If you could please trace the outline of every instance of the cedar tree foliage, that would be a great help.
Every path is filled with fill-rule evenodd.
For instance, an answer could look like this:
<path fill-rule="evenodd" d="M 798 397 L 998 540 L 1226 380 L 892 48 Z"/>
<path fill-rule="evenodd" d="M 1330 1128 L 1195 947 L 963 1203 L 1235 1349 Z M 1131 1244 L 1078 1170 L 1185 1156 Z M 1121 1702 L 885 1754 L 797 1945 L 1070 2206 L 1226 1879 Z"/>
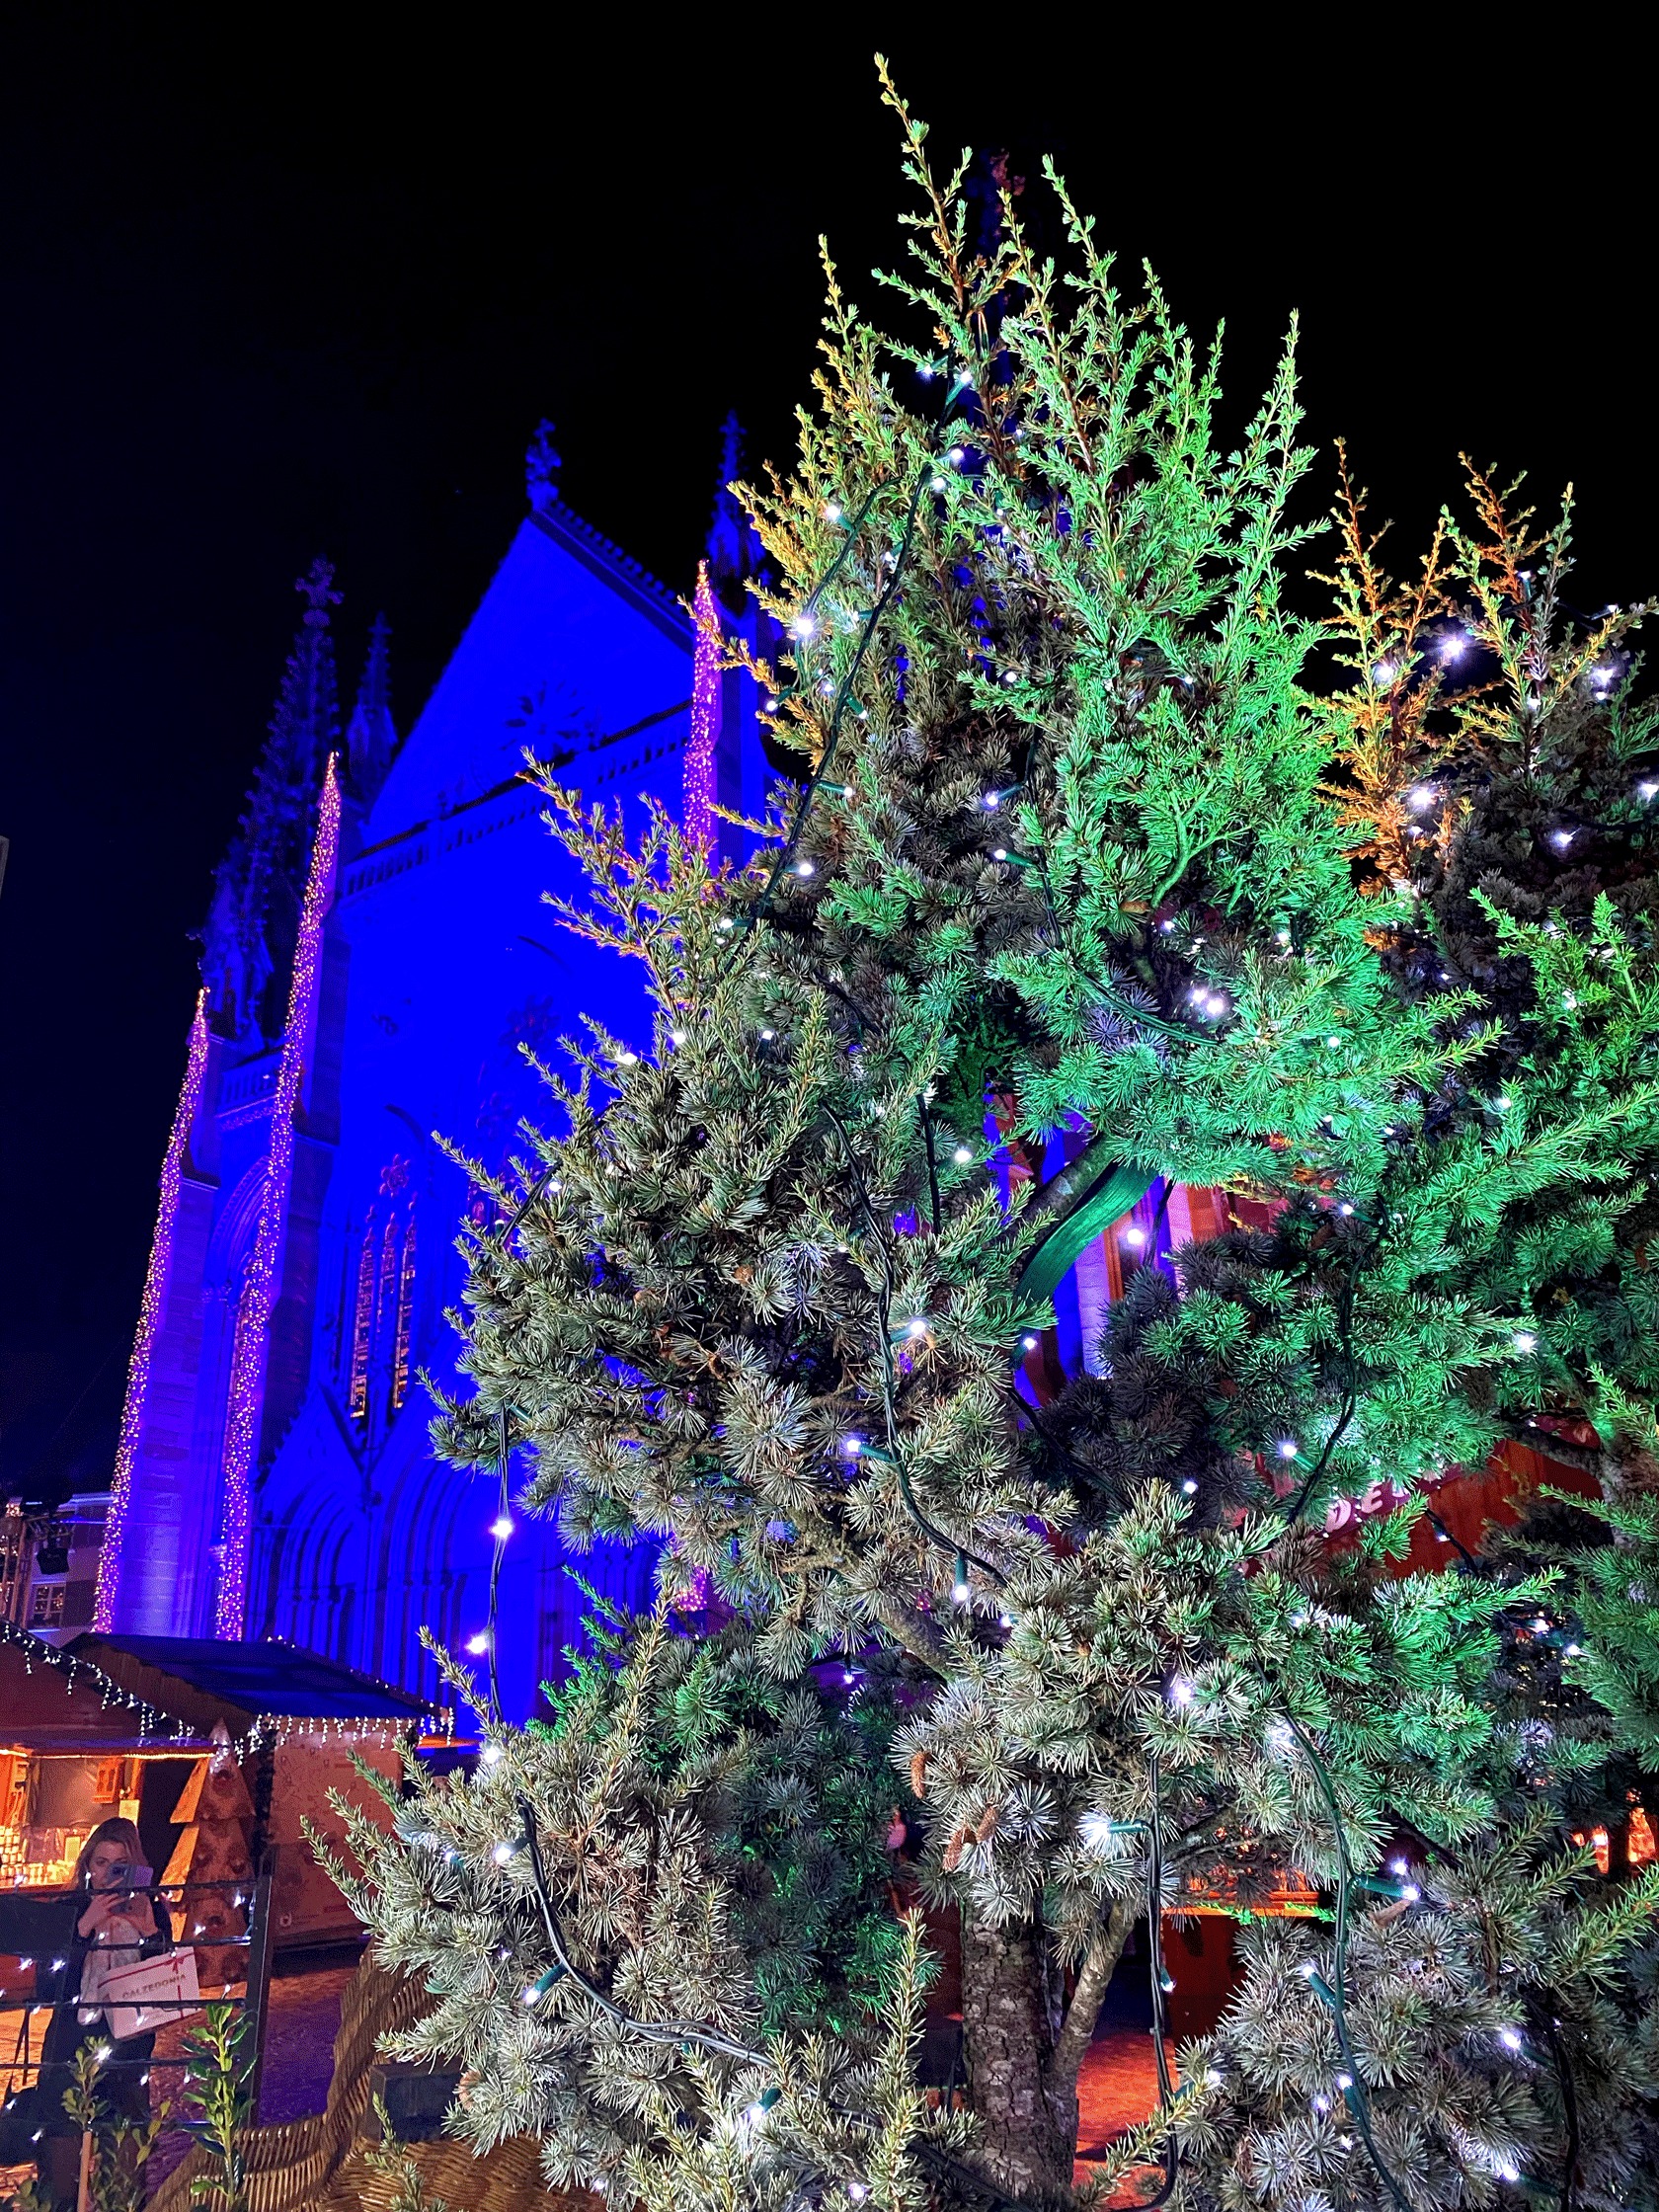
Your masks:
<path fill-rule="evenodd" d="M 1602 1123 L 1526 1022 L 1575 944 L 1619 1036 L 1632 917 L 1601 903 L 1504 908 L 1482 864 L 1440 911 L 1414 887 L 1409 930 L 1489 930 L 1493 979 L 1463 950 L 1454 990 L 1419 989 L 1363 878 L 1392 820 L 1376 796 L 1399 767 L 1381 730 L 1307 688 L 1317 629 L 1287 610 L 1281 583 L 1305 541 L 1292 356 L 1231 444 L 1218 434 L 1218 362 L 1175 323 L 1155 282 L 1133 300 L 1056 179 L 1064 266 L 1036 251 L 1005 194 L 998 236 L 971 251 L 964 163 L 942 180 L 892 88 L 916 199 L 905 273 L 885 279 L 917 335 L 887 337 L 854 311 L 831 268 L 823 360 L 794 470 L 745 494 L 772 563 L 763 597 L 788 646 L 756 671 L 804 777 L 777 792 L 752 861 L 725 865 L 659 812 L 639 836 L 541 778 L 591 890 L 563 918 L 644 966 L 652 1037 L 591 1032 L 546 1077 L 548 1116 L 506 1180 L 469 1165 L 500 1218 L 466 1231 L 465 1391 L 442 1402 L 439 1454 L 463 1468 L 528 1456 L 524 1502 L 568 1536 L 657 1542 L 661 1598 L 647 1620 L 609 1620 L 546 1721 L 512 1727 L 473 1684 L 486 1748 L 474 1777 L 414 1778 L 389 1835 L 355 1821 L 352 1889 L 387 1959 L 425 1977 L 437 2008 L 405 2043 L 467 2069 L 455 2125 L 476 2141 L 537 2133 L 549 2172 L 658 2206 L 909 2206 L 956 2195 L 1063 2203 L 1071 2195 L 1078 2068 L 1133 1923 L 1199 1900 L 1250 1918 L 1296 1868 L 1336 1918 L 1253 1931 L 1236 2004 L 1103 2178 L 1160 2160 L 1173 2200 L 1194 2206 L 1491 2205 L 1513 2174 L 1585 2205 L 1636 2202 L 1655 2074 L 1636 1969 L 1655 1885 L 1605 1897 L 1570 1836 L 1565 1770 L 1608 1755 L 1607 1689 L 1586 1671 L 1577 1732 L 1554 1732 L 1504 1653 L 1563 1579 L 1559 1565 L 1410 1577 L 1383 1556 L 1414 1509 L 1338 1557 L 1306 1526 L 1328 1495 L 1480 1457 L 1520 1397 L 1515 1346 L 1542 1259 L 1508 1226 L 1535 1206 L 1542 1239 L 1563 1233 L 1538 1179 L 1597 1173 L 1645 1105 Z M 1227 1186 L 1261 1223 L 1139 1273 L 1082 1373 L 1039 1389 L 1026 1355 L 1075 1255 L 1159 1180 Z M 966 2111 L 929 2109 L 911 2063 L 923 1977 L 916 1898 L 961 1916 Z M 1560 1322 L 1537 1373 L 1598 1375 L 1612 1324 Z M 1630 1215 L 1595 1181 L 1610 1252 Z M 1499 1061 L 1514 1114 L 1474 1107 Z M 1498 1218 L 1467 1193 L 1502 1169 Z M 1378 1872 L 1405 1843 L 1413 1883 Z"/>

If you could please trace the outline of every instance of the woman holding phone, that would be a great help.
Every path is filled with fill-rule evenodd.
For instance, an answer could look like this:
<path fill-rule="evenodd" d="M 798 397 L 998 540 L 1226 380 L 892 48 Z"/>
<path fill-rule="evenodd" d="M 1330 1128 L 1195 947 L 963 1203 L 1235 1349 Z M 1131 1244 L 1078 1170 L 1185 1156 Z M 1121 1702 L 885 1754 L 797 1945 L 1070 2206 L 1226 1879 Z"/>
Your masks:
<path fill-rule="evenodd" d="M 72 2205 L 76 2198 L 80 2131 L 62 2109 L 76 2053 L 86 2044 L 109 2045 L 111 2054 L 100 2072 L 100 2101 L 109 2115 L 142 2124 L 149 2116 L 148 2067 L 154 2044 L 154 2032 L 114 2040 L 98 1994 L 107 1970 L 171 1948 L 171 1923 L 144 1859 L 137 1829 L 130 1820 L 113 1818 L 96 1827 L 83 1848 L 76 1864 L 73 1930 L 58 1959 L 42 1960 L 37 1977 L 40 2002 L 52 2004 L 52 2015 L 42 2043 L 40 2105 L 45 2114 L 44 2137 L 39 2147 L 40 2177 L 57 2205 Z"/>

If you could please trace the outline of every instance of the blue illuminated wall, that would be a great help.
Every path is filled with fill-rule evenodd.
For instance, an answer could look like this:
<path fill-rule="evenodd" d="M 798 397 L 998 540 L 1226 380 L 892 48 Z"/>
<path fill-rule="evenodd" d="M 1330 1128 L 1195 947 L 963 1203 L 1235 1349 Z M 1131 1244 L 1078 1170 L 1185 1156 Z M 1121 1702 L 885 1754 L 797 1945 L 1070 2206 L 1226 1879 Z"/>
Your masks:
<path fill-rule="evenodd" d="M 579 892 L 576 868 L 540 821 L 542 798 L 518 779 L 526 744 L 590 799 L 622 799 L 638 828 L 644 794 L 680 811 L 692 684 L 692 630 L 674 598 L 580 520 L 545 480 L 473 620 L 406 741 L 356 780 L 329 914 L 313 1057 L 297 1132 L 278 1291 L 268 1346 L 245 1634 L 276 1634 L 424 1693 L 436 1684 L 422 1627 L 455 1649 L 484 1619 L 494 1477 L 469 1478 L 433 1461 L 419 1368 L 451 1373 L 455 1344 L 442 1313 L 459 1303 L 464 1270 L 452 1239 L 471 1199 L 467 1177 L 434 1144 L 434 1131 L 494 1167 L 514 1150 L 514 1124 L 545 1111 L 518 1044 L 550 1052 L 589 1012 L 622 1035 L 649 1033 L 638 970 L 560 928 L 542 894 Z M 225 1511 L 221 1480 L 225 1382 L 248 1243 L 269 1153 L 271 1053 L 218 1041 L 192 1127 L 149 1371 L 129 1404 L 136 1441 L 122 1544 L 111 1567 L 110 1625 L 155 1632 L 209 1634 Z M 582 1605 L 554 1528 L 522 1520 L 509 1548 L 502 1595 L 504 1697 L 521 1714 L 578 1632 Z M 747 677 L 722 676 L 717 707 L 717 796 L 732 807 L 758 809 L 766 779 Z M 610 1596 L 637 1603 L 649 1593 L 653 1556 L 615 1546 L 576 1563 Z"/>

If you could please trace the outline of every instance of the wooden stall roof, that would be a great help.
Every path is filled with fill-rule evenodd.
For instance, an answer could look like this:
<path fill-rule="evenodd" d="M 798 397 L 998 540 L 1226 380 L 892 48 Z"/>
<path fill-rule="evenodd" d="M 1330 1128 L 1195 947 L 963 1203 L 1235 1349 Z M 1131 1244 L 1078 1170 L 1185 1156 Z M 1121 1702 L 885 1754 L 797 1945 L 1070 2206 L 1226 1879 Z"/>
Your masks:
<path fill-rule="evenodd" d="M 432 1717 L 419 1698 L 325 1658 L 286 1643 L 85 1634 L 58 1648 L 11 1624 L 0 1623 L 0 1745 L 40 1753 L 147 1753 L 205 1749 L 216 1725 L 237 1739 L 262 1723 L 320 1724 L 348 1732 L 355 1722 L 384 1729 L 419 1725 Z"/>
<path fill-rule="evenodd" d="M 419 1725 L 433 1716 L 419 1698 L 325 1657 L 279 1640 L 241 1641 L 85 1632 L 63 1647 L 74 1658 L 90 1662 L 123 1689 L 204 1733 L 221 1721 L 232 1736 L 239 1736 L 260 1721 L 328 1722 L 338 1727 L 359 1721 L 380 1726 Z"/>
<path fill-rule="evenodd" d="M 190 1724 L 87 1658 L 57 1649 L 12 1624 L 0 1623 L 0 1746 L 38 1752 L 81 1752 L 102 1754 L 182 1747 L 180 1739 L 196 1737 Z"/>

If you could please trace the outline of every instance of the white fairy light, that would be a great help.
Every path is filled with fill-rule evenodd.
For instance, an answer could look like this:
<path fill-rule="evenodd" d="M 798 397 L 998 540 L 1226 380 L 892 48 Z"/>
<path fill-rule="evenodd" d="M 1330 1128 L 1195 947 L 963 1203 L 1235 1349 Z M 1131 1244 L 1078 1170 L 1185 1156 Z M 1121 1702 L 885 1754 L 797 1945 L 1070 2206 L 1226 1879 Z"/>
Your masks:
<path fill-rule="evenodd" d="M 503 1840 L 494 1847 L 492 1856 L 497 1866 L 505 1866 L 514 1857 L 517 1847 L 511 1842 Z"/>
<path fill-rule="evenodd" d="M 1300 1444 L 1295 1440 L 1290 1438 L 1280 1439 L 1275 1448 L 1278 1456 L 1288 1462 L 1296 1460 L 1300 1454 Z"/>
<path fill-rule="evenodd" d="M 1191 1703 L 1195 1695 L 1195 1688 L 1191 1681 L 1183 1677 L 1177 1677 L 1170 1684 L 1168 1694 L 1169 1700 L 1179 1706 L 1185 1706 Z"/>
<path fill-rule="evenodd" d="M 489 1649 L 490 1635 L 487 1630 L 481 1630 L 466 1639 L 465 1648 L 469 1654 L 476 1656 L 481 1655 Z"/>
<path fill-rule="evenodd" d="M 514 1534 L 514 1525 L 511 1519 L 505 1515 L 499 1517 L 489 1525 L 488 1533 L 499 1541 L 504 1541 Z"/>
<path fill-rule="evenodd" d="M 952 1156 L 955 1163 L 959 1165 L 966 1165 L 972 1162 L 974 1156 L 972 1148 L 966 1145 L 959 1145 L 954 1148 Z"/>
<path fill-rule="evenodd" d="M 1125 1231 L 1124 1241 L 1136 1248 L 1144 1246 L 1147 1238 L 1147 1231 L 1139 1225 L 1134 1225 Z"/>
<path fill-rule="evenodd" d="M 1538 1338 L 1534 1332 L 1522 1330 L 1514 1333 L 1512 1340 L 1513 1347 L 1516 1353 L 1523 1356 L 1529 1355 L 1537 1349 Z"/>
<path fill-rule="evenodd" d="M 505 1756 L 505 1748 L 499 1743 L 492 1742 L 485 1746 L 481 1754 L 481 1763 L 487 1767 L 493 1767 L 499 1764 Z"/>
<path fill-rule="evenodd" d="M 815 617 L 811 613 L 803 612 L 795 617 L 789 626 L 790 634 L 800 640 L 810 640 L 816 633 L 818 625 Z"/>

